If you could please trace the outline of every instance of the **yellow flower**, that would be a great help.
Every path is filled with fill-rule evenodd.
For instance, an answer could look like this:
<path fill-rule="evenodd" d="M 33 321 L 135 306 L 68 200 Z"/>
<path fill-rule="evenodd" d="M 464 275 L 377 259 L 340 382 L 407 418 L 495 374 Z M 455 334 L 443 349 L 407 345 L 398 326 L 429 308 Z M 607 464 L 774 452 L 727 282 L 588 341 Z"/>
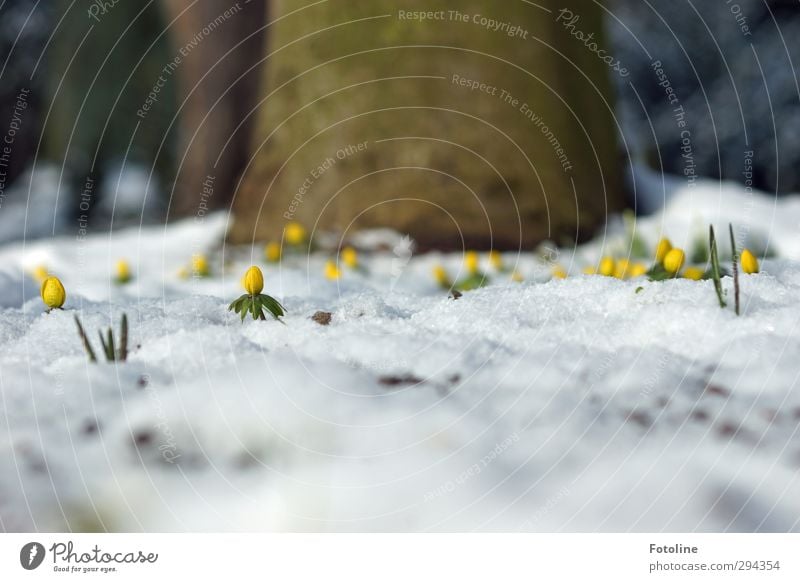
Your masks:
<path fill-rule="evenodd" d="M 50 309 L 62 308 L 66 298 L 66 292 L 60 280 L 54 276 L 49 276 L 43 281 L 41 288 L 41 297 L 46 306 Z"/>
<path fill-rule="evenodd" d="M 628 277 L 629 273 L 630 261 L 624 258 L 616 261 L 613 274 L 614 278 L 624 279 Z"/>
<path fill-rule="evenodd" d="M 656 262 L 662 263 L 667 255 L 673 248 L 671 243 L 668 238 L 661 238 L 657 245 L 656 250 Z"/>
<path fill-rule="evenodd" d="M 685 261 L 685 254 L 683 250 L 679 248 L 673 248 L 667 252 L 663 259 L 663 264 L 666 271 L 672 274 L 676 274 L 682 267 Z"/>
<path fill-rule="evenodd" d="M 251 266 L 246 272 L 242 281 L 244 289 L 246 290 L 248 294 L 252 296 L 259 295 L 263 289 L 264 283 L 263 273 L 259 267 L 255 266 Z"/>
<path fill-rule="evenodd" d="M 344 264 L 348 267 L 355 270 L 358 266 L 358 257 L 357 252 L 354 248 L 350 247 L 345 247 L 341 253 L 341 259 Z"/>
<path fill-rule="evenodd" d="M 598 273 L 605 276 L 613 276 L 615 269 L 615 262 L 613 258 L 607 256 L 602 258 L 598 269 Z"/>
<path fill-rule="evenodd" d="M 518 283 L 523 282 L 523 278 L 519 271 L 515 270 L 514 270 L 511 275 L 511 280 Z"/>
<path fill-rule="evenodd" d="M 39 265 L 33 270 L 32 275 L 40 284 L 49 276 L 49 272 L 47 268 L 43 265 Z"/>
<path fill-rule="evenodd" d="M 464 260 L 464 264 L 467 271 L 470 275 L 477 274 L 479 269 L 479 257 L 477 252 L 473 251 L 469 251 L 465 253 Z"/>
<path fill-rule="evenodd" d="M 116 264 L 116 281 L 119 283 L 125 283 L 131 281 L 131 275 L 129 263 L 123 259 L 119 259 Z"/>
<path fill-rule="evenodd" d="M 191 270 L 193 275 L 199 277 L 206 277 L 210 275 L 209 265 L 207 259 L 204 255 L 200 254 L 195 254 L 192 258 L 192 268 Z"/>
<path fill-rule="evenodd" d="M 597 274 L 597 269 L 593 266 L 587 266 L 582 269 L 583 274 L 589 275 L 593 275 Z"/>
<path fill-rule="evenodd" d="M 282 252 L 280 244 L 276 242 L 269 242 L 265 247 L 264 253 L 267 261 L 270 262 L 275 263 L 280 261 Z"/>
<path fill-rule="evenodd" d="M 449 288 L 453 285 L 448 274 L 444 267 L 440 265 L 436 265 L 433 270 L 433 274 L 436 281 L 441 287 L 445 288 Z"/>
<path fill-rule="evenodd" d="M 497 271 L 503 270 L 504 266 L 503 260 L 502 256 L 500 252 L 496 250 L 489 251 L 489 259 L 490 263 L 494 269 L 499 270 Z"/>
<path fill-rule="evenodd" d="M 567 273 L 564 269 L 564 268 L 559 265 L 555 265 L 552 271 L 552 277 L 558 279 L 566 279 L 567 277 Z"/>
<path fill-rule="evenodd" d="M 759 273 L 759 264 L 757 259 L 753 253 L 747 249 L 744 249 L 741 254 L 740 258 L 743 271 L 748 274 L 752 274 Z"/>
<path fill-rule="evenodd" d="M 334 261 L 328 260 L 325 265 L 324 272 L 326 278 L 333 281 L 340 279 L 340 271 L 338 267 Z"/>
<path fill-rule="evenodd" d="M 307 234 L 306 230 L 299 222 L 289 222 L 285 227 L 284 233 L 286 242 L 290 245 L 295 246 L 303 244 L 306 240 Z"/>
<path fill-rule="evenodd" d="M 638 262 L 629 267 L 628 274 L 629 278 L 634 278 L 642 276 L 646 274 L 648 270 L 647 266 L 644 263 Z"/>
<path fill-rule="evenodd" d="M 700 268 L 695 266 L 688 266 L 683 272 L 683 278 L 697 281 L 702 279 L 704 275 L 704 271 Z"/>

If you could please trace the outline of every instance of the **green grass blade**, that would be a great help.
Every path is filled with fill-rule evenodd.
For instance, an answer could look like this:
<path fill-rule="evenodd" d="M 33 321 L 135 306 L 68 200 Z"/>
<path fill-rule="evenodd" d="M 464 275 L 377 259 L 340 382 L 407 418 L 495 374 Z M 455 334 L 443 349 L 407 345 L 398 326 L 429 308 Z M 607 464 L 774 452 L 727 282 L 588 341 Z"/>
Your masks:
<path fill-rule="evenodd" d="M 97 362 L 96 356 L 93 350 L 83 327 L 77 315 L 74 316 L 78 328 L 78 332 L 90 362 Z"/>
<path fill-rule="evenodd" d="M 711 276 L 713 280 L 715 290 L 721 308 L 727 307 L 723 297 L 724 295 L 721 283 L 721 276 L 716 239 L 714 233 L 713 225 L 709 225 L 709 244 L 711 263 Z"/>

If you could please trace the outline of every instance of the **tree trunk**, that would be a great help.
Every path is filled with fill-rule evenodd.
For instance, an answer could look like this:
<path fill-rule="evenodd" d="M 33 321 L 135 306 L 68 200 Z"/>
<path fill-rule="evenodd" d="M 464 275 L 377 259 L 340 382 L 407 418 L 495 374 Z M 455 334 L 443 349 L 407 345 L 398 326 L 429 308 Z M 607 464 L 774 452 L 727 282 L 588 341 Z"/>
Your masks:
<path fill-rule="evenodd" d="M 367 2 L 327 1 L 302 8 L 286 0 L 271 2 L 271 23 L 253 155 L 234 201 L 235 227 L 229 237 L 236 243 L 279 238 L 288 220 L 344 235 L 360 227 L 389 227 L 412 235 L 423 248 L 521 248 L 548 238 L 564 244 L 584 237 L 605 220 L 608 211 L 620 208 L 623 202 L 609 74 L 617 74 L 596 52 L 608 48 L 601 31 L 602 9 L 590 0 L 567 1 L 575 17 L 560 11 L 564 0 L 489 2 L 436 0 L 413 6 L 386 0 Z M 432 17 L 422 21 L 408 12 L 423 9 Z"/>
<path fill-rule="evenodd" d="M 250 155 L 252 117 L 248 117 L 257 101 L 262 76 L 258 65 L 263 58 L 267 6 L 265 0 L 241 1 L 228 3 L 215 0 L 163 0 L 175 56 L 180 59 L 174 73 L 178 80 L 178 101 L 180 124 L 176 183 L 170 206 L 172 216 L 196 215 L 214 208 L 228 208 L 238 179 Z"/>

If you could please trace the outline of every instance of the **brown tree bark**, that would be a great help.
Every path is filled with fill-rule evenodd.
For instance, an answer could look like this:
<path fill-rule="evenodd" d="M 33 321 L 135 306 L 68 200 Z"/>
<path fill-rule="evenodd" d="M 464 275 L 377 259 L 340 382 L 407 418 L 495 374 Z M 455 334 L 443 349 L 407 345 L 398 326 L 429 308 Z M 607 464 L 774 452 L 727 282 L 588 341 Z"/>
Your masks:
<path fill-rule="evenodd" d="M 179 60 L 171 74 L 179 78 L 178 103 L 180 119 L 177 175 L 170 206 L 170 215 L 186 216 L 204 212 L 208 209 L 229 207 L 236 183 L 249 157 L 254 117 L 248 117 L 257 101 L 262 77 L 260 63 L 263 58 L 267 5 L 265 0 L 222 2 L 218 0 L 163 0 L 175 56 Z"/>

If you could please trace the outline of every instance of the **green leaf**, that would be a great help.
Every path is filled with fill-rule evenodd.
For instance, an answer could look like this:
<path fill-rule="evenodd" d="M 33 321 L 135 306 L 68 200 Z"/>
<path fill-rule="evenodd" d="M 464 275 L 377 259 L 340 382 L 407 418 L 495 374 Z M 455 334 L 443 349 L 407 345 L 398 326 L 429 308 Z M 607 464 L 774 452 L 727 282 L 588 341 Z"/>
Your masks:
<path fill-rule="evenodd" d="M 456 284 L 455 288 L 462 291 L 467 291 L 480 288 L 488 284 L 488 277 L 484 274 L 479 272 L 464 279 Z"/>
<path fill-rule="evenodd" d="M 732 254 L 732 269 L 734 284 L 735 312 L 737 316 L 740 314 L 740 293 L 738 273 L 738 262 L 739 258 L 736 246 L 732 224 L 729 222 L 729 231 Z"/>
<path fill-rule="evenodd" d="M 92 348 L 84 329 L 77 315 L 75 315 L 74 318 L 76 322 L 78 328 L 78 332 L 90 362 L 96 362 L 97 360 L 93 349 Z"/>
<path fill-rule="evenodd" d="M 247 314 L 250 305 L 250 301 L 248 296 L 244 296 L 239 300 L 241 301 L 238 306 L 238 312 L 240 315 L 242 323 Z"/>
<path fill-rule="evenodd" d="M 115 346 L 113 334 L 113 329 L 109 327 L 107 331 L 108 343 L 108 352 L 107 357 L 109 361 L 115 361 L 116 357 Z"/>
<path fill-rule="evenodd" d="M 239 313 L 243 306 L 244 302 L 248 299 L 248 295 L 242 295 L 230 304 L 229 311 L 232 310 Z"/>
<path fill-rule="evenodd" d="M 652 281 L 662 281 L 668 279 L 674 278 L 674 275 L 666 270 L 661 263 L 657 263 L 646 273 L 647 277 Z"/>
<path fill-rule="evenodd" d="M 128 353 L 128 322 L 127 315 L 123 312 L 121 322 L 120 345 L 118 349 L 118 357 L 119 361 L 126 361 Z"/>
<path fill-rule="evenodd" d="M 270 296 L 266 295 L 261 295 L 260 298 L 263 305 L 272 315 L 276 320 L 280 317 L 285 315 L 285 311 L 282 305 L 276 300 Z"/>
<path fill-rule="evenodd" d="M 721 276 L 716 239 L 714 233 L 713 225 L 709 225 L 709 244 L 711 263 L 711 276 L 713 280 L 716 294 L 721 308 L 727 307 L 723 298 L 724 294 L 722 289 L 721 280 Z"/>

